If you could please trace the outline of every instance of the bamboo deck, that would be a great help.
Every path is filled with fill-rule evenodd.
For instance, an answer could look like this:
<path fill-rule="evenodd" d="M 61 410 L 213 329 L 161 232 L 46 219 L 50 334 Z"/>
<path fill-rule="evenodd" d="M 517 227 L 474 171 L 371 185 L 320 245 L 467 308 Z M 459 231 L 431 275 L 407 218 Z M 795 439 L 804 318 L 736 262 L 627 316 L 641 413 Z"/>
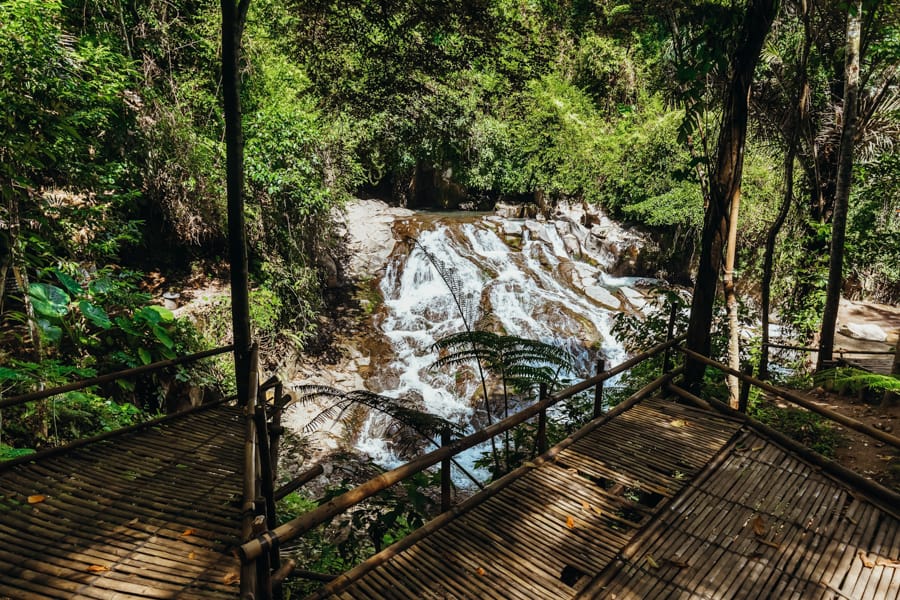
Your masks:
<path fill-rule="evenodd" d="M 243 451 L 243 420 L 238 408 L 218 406 L 158 424 L 149 429 L 127 433 L 59 454 L 0 470 L 0 598 L 31 599 L 236 598 L 238 563 L 228 552 L 239 541 Z"/>
<path fill-rule="evenodd" d="M 389 548 L 350 578 L 341 578 L 314 596 L 335 599 L 468 599 L 499 598 L 519 600 L 581 598 L 895 598 L 900 597 L 900 570 L 896 562 L 900 546 L 900 523 L 895 512 L 880 507 L 728 417 L 656 398 L 643 401 L 600 426 L 557 454 L 554 461 L 537 465 L 499 490 L 482 492 L 484 498 L 440 528 L 400 552 Z"/>
<path fill-rule="evenodd" d="M 873 373 L 884 375 L 890 375 L 891 373 L 894 359 L 892 355 L 873 355 L 871 356 L 855 356 L 851 358 L 843 358 L 842 362 L 848 366 L 853 367 Z"/>

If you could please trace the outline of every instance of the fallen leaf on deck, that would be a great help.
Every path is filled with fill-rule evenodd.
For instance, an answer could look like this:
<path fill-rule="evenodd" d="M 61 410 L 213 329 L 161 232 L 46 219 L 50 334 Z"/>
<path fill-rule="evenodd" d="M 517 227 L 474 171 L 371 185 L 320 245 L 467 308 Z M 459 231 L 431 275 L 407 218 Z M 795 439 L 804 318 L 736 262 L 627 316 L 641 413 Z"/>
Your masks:
<path fill-rule="evenodd" d="M 900 568 L 900 559 L 891 559 L 879 557 L 875 562 L 876 566 L 881 566 L 891 568 Z"/>
<path fill-rule="evenodd" d="M 858 550 L 858 555 L 863 564 L 864 567 L 869 568 L 875 568 L 876 562 L 868 560 L 866 552 L 862 550 Z"/>
<path fill-rule="evenodd" d="M 486 574 L 486 570 L 484 568 L 480 567 L 476 569 L 476 573 L 481 576 L 483 576 Z"/>
<path fill-rule="evenodd" d="M 522 463 L 522 467 L 536 468 L 538 465 L 531 461 L 526 461 Z"/>
<path fill-rule="evenodd" d="M 652 555 L 648 554 L 644 557 L 647 563 L 651 568 L 655 569 L 659 568 L 659 565 L 653 557 Z"/>
<path fill-rule="evenodd" d="M 670 564 L 680 569 L 687 568 L 691 565 L 684 561 L 679 558 L 669 558 L 665 560 Z"/>
<path fill-rule="evenodd" d="M 677 419 L 670 422 L 670 425 L 674 427 L 684 427 L 687 425 L 686 421 L 685 421 L 681 419 Z"/>
<path fill-rule="evenodd" d="M 229 571 L 223 576 L 222 581 L 224 585 L 230 585 L 239 581 L 239 575 L 237 571 Z"/>
<path fill-rule="evenodd" d="M 567 516 L 566 522 L 566 526 L 571 529 L 575 527 L 575 522 L 573 517 L 571 516 Z"/>
<path fill-rule="evenodd" d="M 195 553 L 196 552 L 192 551 L 188 554 L 188 559 L 190 560 L 194 560 L 195 558 Z"/>
<path fill-rule="evenodd" d="M 757 536 L 764 536 L 767 530 L 767 526 L 765 521 L 761 515 L 757 515 L 752 521 L 752 525 L 754 532 Z"/>
<path fill-rule="evenodd" d="M 593 506 L 591 507 L 594 513 L 599 516 L 602 516 L 603 514 L 602 510 L 600 508 L 594 507 Z"/>
<path fill-rule="evenodd" d="M 192 528 L 188 528 L 180 535 L 183 536 L 190 536 L 196 534 L 196 529 Z"/>
<path fill-rule="evenodd" d="M 581 501 L 582 507 L 585 511 L 590 511 L 591 509 L 591 505 L 587 502 L 583 500 Z"/>
<path fill-rule="evenodd" d="M 752 447 L 751 450 L 752 451 L 758 451 L 762 450 L 765 446 L 764 444 L 759 444 L 757 445 Z"/>
<path fill-rule="evenodd" d="M 99 565 L 92 565 L 86 568 L 90 572 L 98 573 L 103 572 L 109 571 L 109 568 L 105 566 Z"/>
<path fill-rule="evenodd" d="M 38 494 L 36 495 L 32 495 L 28 496 L 27 500 L 28 504 L 35 504 L 40 503 L 45 501 L 46 497 L 47 496 Z"/>

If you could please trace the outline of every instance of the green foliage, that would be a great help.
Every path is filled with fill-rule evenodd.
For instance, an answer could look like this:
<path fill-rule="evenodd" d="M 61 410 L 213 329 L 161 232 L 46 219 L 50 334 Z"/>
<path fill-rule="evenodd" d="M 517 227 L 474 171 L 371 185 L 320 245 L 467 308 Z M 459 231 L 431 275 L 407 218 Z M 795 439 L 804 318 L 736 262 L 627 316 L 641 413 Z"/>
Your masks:
<path fill-rule="evenodd" d="M 781 408 L 761 395 L 755 399 L 751 398 L 748 408 L 748 415 L 781 432 L 803 445 L 827 457 L 833 457 L 836 449 L 841 443 L 841 436 L 830 422 L 816 414 L 803 409 L 790 407 Z"/>
<path fill-rule="evenodd" d="M 856 393 L 867 390 L 873 390 L 879 392 L 900 392 L 900 376 L 878 374 L 854 368 L 837 368 L 819 372 L 815 376 L 815 381 L 821 384 L 828 383 L 844 393 L 849 392 Z"/>

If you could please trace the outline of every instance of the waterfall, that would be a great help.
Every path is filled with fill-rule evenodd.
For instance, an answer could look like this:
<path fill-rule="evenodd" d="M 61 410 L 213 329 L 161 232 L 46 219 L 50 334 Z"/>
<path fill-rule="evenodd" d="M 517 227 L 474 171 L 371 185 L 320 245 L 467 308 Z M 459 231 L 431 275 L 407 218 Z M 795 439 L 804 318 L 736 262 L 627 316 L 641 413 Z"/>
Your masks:
<path fill-rule="evenodd" d="M 475 410 L 471 401 L 480 383 L 470 378 L 459 381 L 457 374 L 428 368 L 439 357 L 431 347 L 438 338 L 465 330 L 467 322 L 476 328 L 484 323 L 497 332 L 534 339 L 566 348 L 575 359 L 575 372 L 565 375 L 577 379 L 591 375 L 597 351 L 604 353 L 610 365 L 619 362 L 625 355 L 610 332 L 613 314 L 624 308 L 639 309 L 644 297 L 634 289 L 635 278 L 610 278 L 605 272 L 614 256 L 608 247 L 591 243 L 588 230 L 569 221 L 547 222 L 505 220 L 495 217 L 460 220 L 442 218 L 419 230 L 418 243 L 408 251 L 394 252 L 379 286 L 385 301 L 375 322 L 393 349 L 393 360 L 381 367 L 389 376 L 376 378 L 391 385 L 376 384 L 374 390 L 392 398 L 415 398 L 424 410 L 469 427 Z M 356 447 L 387 467 L 401 463 L 391 452 L 390 444 L 379 435 L 385 426 L 385 417 L 373 413 L 365 424 Z M 464 322 L 453 296 L 426 253 L 437 258 L 461 285 L 459 294 L 468 313 Z M 468 469 L 486 446 L 465 454 L 459 459 Z"/>

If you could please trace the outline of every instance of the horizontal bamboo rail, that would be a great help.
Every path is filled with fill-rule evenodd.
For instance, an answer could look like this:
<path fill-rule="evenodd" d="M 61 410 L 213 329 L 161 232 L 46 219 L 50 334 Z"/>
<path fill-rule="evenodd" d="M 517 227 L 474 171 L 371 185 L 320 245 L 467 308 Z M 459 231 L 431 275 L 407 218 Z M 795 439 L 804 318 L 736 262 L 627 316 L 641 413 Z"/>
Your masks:
<path fill-rule="evenodd" d="M 856 350 L 835 348 L 832 353 L 845 354 L 872 355 L 893 355 L 895 351 L 861 350 Z M 820 348 L 797 346 L 768 343 L 763 345 L 763 347 L 808 352 L 818 352 Z"/>
<path fill-rule="evenodd" d="M 320 464 L 317 465 L 302 473 L 297 477 L 284 485 L 275 490 L 273 496 L 276 501 L 280 500 L 301 487 L 324 472 L 324 467 Z"/>
<path fill-rule="evenodd" d="M 372 569 L 386 562 L 430 534 L 438 530 L 461 514 L 490 498 L 523 475 L 527 471 L 547 462 L 552 462 L 560 452 L 618 415 L 626 411 L 680 374 L 683 370 L 679 368 L 670 373 L 664 374 L 642 388 L 626 400 L 588 424 L 526 465 L 521 466 L 502 477 L 478 494 L 470 497 L 457 506 L 439 515 L 386 549 L 339 576 L 332 582 L 310 596 L 307 600 L 321 600 L 333 594 L 340 592 L 342 588 Z"/>
<path fill-rule="evenodd" d="M 900 494 L 883 486 L 872 480 L 868 479 L 841 465 L 820 455 L 780 432 L 748 416 L 733 409 L 726 404 L 716 399 L 704 400 L 676 385 L 669 383 L 667 389 L 693 404 L 708 410 L 716 410 L 724 414 L 741 420 L 754 429 L 823 470 L 865 491 L 870 495 L 880 500 L 890 512 L 896 516 L 900 516 Z"/>
<path fill-rule="evenodd" d="M 782 389 L 734 369 L 688 349 L 679 347 L 681 351 L 691 358 L 729 374 L 802 407 L 841 424 L 851 429 L 858 431 L 887 444 L 900 448 L 900 438 L 869 426 L 855 419 L 821 406 L 797 393 Z"/>
<path fill-rule="evenodd" d="M 205 358 L 233 351 L 234 345 L 230 345 L 213 349 L 174 359 L 156 362 L 129 369 L 106 374 L 48 389 L 29 393 L 0 400 L 0 409 L 18 405 L 32 401 L 44 399 L 49 397 L 98 385 L 159 370 L 166 368 L 196 361 Z"/>
<path fill-rule="evenodd" d="M 556 403 L 588 389 L 681 342 L 685 336 L 680 336 L 637 355 L 604 373 L 596 375 L 532 405 L 506 419 L 420 457 L 395 469 L 382 474 L 298 517 L 241 545 L 238 552 L 245 563 L 254 560 L 276 544 L 282 544 L 301 535 L 354 505 L 403 480 L 463 451 L 473 447 L 534 417 Z"/>

